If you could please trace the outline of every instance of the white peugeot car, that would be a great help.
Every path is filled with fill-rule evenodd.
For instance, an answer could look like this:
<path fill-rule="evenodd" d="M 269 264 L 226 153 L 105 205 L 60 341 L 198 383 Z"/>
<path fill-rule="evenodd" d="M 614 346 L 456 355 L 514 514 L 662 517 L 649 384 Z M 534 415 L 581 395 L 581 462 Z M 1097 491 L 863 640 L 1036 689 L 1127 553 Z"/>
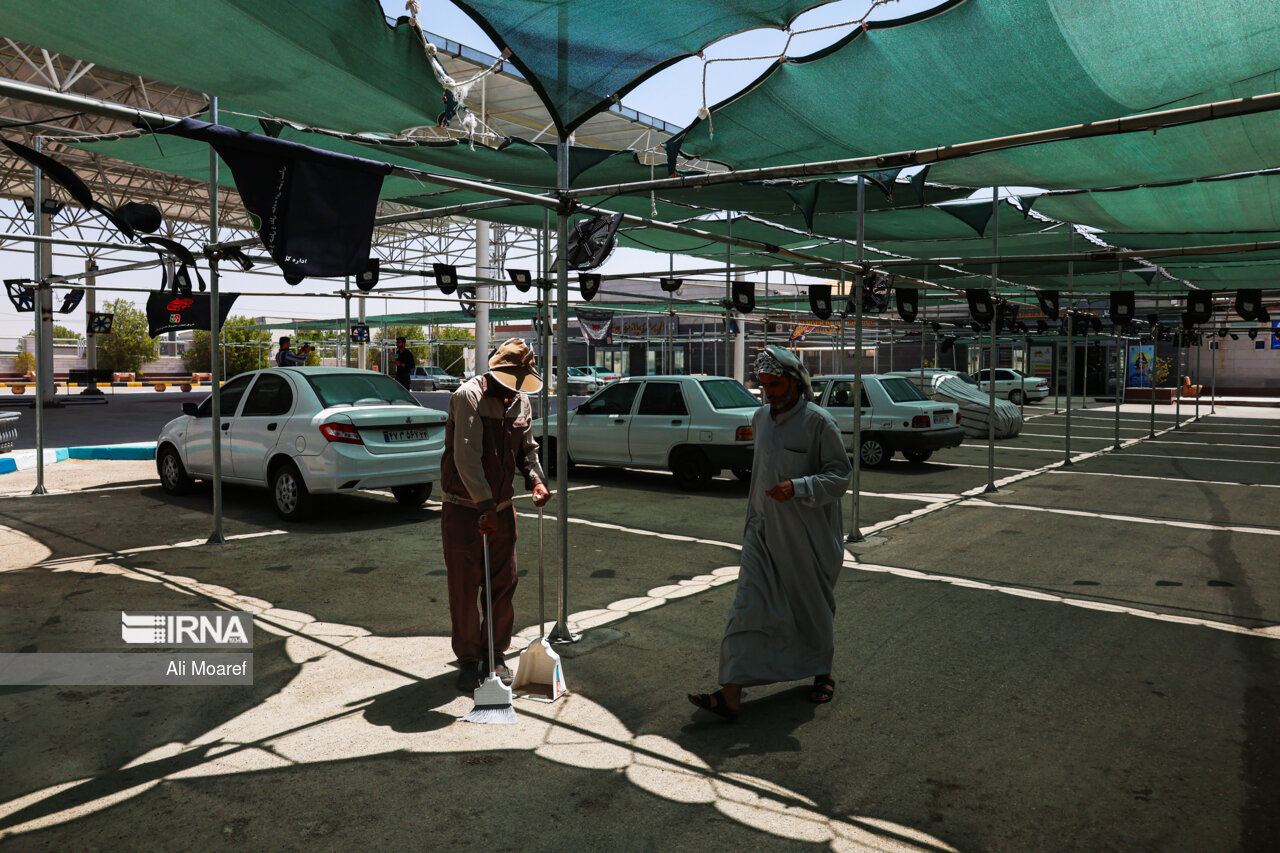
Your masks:
<path fill-rule="evenodd" d="M 1016 406 L 1024 402 L 1037 402 L 1049 396 L 1049 384 L 1047 379 L 1027 376 L 1016 370 L 1007 368 L 996 368 L 995 373 L 995 391 L 997 398 L 1005 397 Z M 988 377 L 991 371 L 984 369 L 971 375 L 971 380 L 977 383 L 981 391 L 989 391 Z"/>
<path fill-rule="evenodd" d="M 312 510 L 314 494 L 389 488 L 399 503 L 416 507 L 425 502 L 439 476 L 444 447 L 446 412 L 424 408 L 391 377 L 371 371 L 345 368 L 291 367 L 250 371 L 231 378 L 220 388 L 222 473 L 224 481 L 269 487 L 277 512 L 287 520 L 300 520 Z M 170 494 L 186 494 L 196 480 L 212 477 L 212 396 L 199 403 L 183 403 L 183 415 L 166 424 L 158 438 L 156 458 L 161 485 Z"/>
<path fill-rule="evenodd" d="M 672 471 L 678 486 L 687 490 L 699 490 L 726 468 L 741 480 L 749 480 L 754 445 L 751 418 L 761 405 L 737 380 L 711 376 L 652 376 L 626 378 L 610 383 L 570 413 L 568 427 L 570 463 Z M 549 417 L 546 465 L 547 474 L 554 473 L 556 416 Z M 541 441 L 542 421 L 535 423 L 535 434 Z"/>

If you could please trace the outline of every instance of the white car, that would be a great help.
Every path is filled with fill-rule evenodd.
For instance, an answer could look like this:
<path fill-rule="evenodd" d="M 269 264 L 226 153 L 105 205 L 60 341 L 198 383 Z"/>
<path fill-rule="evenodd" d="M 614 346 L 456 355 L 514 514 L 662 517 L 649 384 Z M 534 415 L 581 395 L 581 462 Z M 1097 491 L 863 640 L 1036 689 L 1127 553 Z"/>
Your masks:
<path fill-rule="evenodd" d="M 1049 396 L 1049 383 L 1047 379 L 1027 376 L 1016 370 L 1007 368 L 996 368 L 995 373 L 995 391 L 997 398 L 1006 398 L 1016 406 L 1025 402 L 1037 402 Z M 983 369 L 971 375 L 970 379 L 978 384 L 980 390 L 989 392 L 989 370 Z"/>
<path fill-rule="evenodd" d="M 313 507 L 313 495 L 389 488 L 399 503 L 416 507 L 425 502 L 440 474 L 447 414 L 423 407 L 391 377 L 376 372 L 345 368 L 289 367 L 245 372 L 227 381 L 220 389 L 222 474 L 224 481 L 269 487 L 277 513 L 287 520 L 303 519 Z M 161 486 L 172 495 L 190 492 L 194 480 L 212 477 L 212 396 L 199 403 L 183 403 L 183 415 L 166 424 L 158 437 L 156 457 Z"/>
<path fill-rule="evenodd" d="M 924 395 L 915 384 L 900 376 L 886 375 L 863 375 L 862 380 L 860 455 L 862 465 L 869 468 L 884 467 L 899 450 L 909 462 L 921 463 L 929 459 L 934 451 L 958 446 L 963 442 L 964 432 L 960 425 L 959 407 L 954 404 L 935 402 Z M 835 375 L 813 380 L 815 396 L 818 403 L 828 409 L 838 422 L 848 451 L 853 454 L 855 375 Z"/>
<path fill-rule="evenodd" d="M 569 413 L 569 463 L 577 463 L 671 471 L 681 489 L 699 490 L 723 470 L 730 469 L 741 480 L 749 480 L 754 446 L 751 419 L 760 404 L 742 384 L 730 378 L 709 376 L 627 377 L 609 384 Z M 547 473 L 553 473 L 556 450 L 556 415 L 549 417 L 545 457 Z M 535 436 L 542 438 L 542 421 L 535 423 Z"/>
<path fill-rule="evenodd" d="M 455 390 L 460 387 L 462 380 L 450 374 L 442 368 L 437 366 L 415 366 L 412 370 L 410 376 L 411 389 L 417 391 L 426 391 Z"/>
<path fill-rule="evenodd" d="M 607 370 L 608 369 L 598 366 L 583 366 L 576 369 L 592 376 L 602 385 L 622 379 L 621 374 Z"/>

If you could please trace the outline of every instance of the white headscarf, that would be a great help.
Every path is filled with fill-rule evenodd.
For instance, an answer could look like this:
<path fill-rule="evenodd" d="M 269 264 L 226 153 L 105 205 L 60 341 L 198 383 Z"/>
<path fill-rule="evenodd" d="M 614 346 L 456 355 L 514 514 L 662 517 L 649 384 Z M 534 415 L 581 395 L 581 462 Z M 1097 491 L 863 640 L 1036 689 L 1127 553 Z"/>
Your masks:
<path fill-rule="evenodd" d="M 799 382 L 802 399 L 809 401 L 814 400 L 809 373 L 799 358 L 785 348 L 777 346 L 768 346 L 761 350 L 757 357 L 754 371 L 757 376 L 764 373 L 779 376 L 791 376 Z"/>

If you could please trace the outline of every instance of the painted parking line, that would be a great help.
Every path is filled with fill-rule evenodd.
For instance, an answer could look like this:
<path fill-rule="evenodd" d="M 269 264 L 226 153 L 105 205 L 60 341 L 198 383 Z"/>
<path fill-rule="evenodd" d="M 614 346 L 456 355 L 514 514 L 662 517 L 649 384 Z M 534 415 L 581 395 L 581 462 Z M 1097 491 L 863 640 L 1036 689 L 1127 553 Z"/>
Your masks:
<path fill-rule="evenodd" d="M 1116 521 L 1210 531 L 1221 531 L 1272 536 L 1280 536 L 1280 529 L 1238 525 L 1227 525 L 1154 518 L 1051 507 L 1047 507 L 989 501 L 976 498 L 971 498 L 958 505 L 965 507 L 1006 509 Z"/>
<path fill-rule="evenodd" d="M 885 566 L 846 559 L 844 566 L 852 570 L 886 574 L 908 579 L 945 583 L 970 589 L 996 592 L 1002 594 L 1107 613 L 1131 616 L 1174 624 L 1202 627 L 1234 634 L 1270 639 L 1280 639 L 1280 625 L 1272 624 L 1249 627 L 1195 617 L 1182 616 L 1134 607 L 1113 604 L 1102 601 L 1073 598 L 1032 588 L 1000 584 L 954 575 L 944 575 L 897 567 Z"/>
<path fill-rule="evenodd" d="M 1134 474 L 1072 470 L 1053 470 L 1045 473 L 1057 475 L 1099 476 L 1132 479 L 1146 479 L 1162 481 L 1212 485 L 1237 486 L 1255 488 L 1280 488 L 1280 484 L 1271 484 L 1249 483 L 1230 481 L 1204 480 L 1188 478 Z"/>
<path fill-rule="evenodd" d="M 1205 457 L 1176 455 L 1157 454 L 1129 453 L 1122 452 L 1116 455 L 1122 458 L 1147 458 L 1209 462 L 1224 462 L 1251 465 L 1261 464 L 1280 465 L 1280 461 L 1231 458 Z"/>
<path fill-rule="evenodd" d="M 1280 446 L 1274 445 L 1259 445 L 1227 443 L 1220 443 L 1206 444 L 1205 442 L 1187 441 L 1183 441 L 1165 438 L 1153 440 L 1153 444 L 1164 445 L 1192 445 L 1204 447 L 1229 447 L 1253 449 L 1276 450 L 1280 450 Z"/>

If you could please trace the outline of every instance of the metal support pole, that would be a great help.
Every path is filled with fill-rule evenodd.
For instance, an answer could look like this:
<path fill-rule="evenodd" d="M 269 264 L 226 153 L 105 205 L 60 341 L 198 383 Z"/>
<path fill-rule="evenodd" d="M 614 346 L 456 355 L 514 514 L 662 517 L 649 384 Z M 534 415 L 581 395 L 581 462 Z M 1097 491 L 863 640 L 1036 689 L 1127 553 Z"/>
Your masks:
<path fill-rule="evenodd" d="M 732 334 L 731 327 L 732 311 L 731 307 L 726 307 L 724 316 L 725 338 L 725 376 L 732 376 L 733 372 L 732 366 L 734 361 Z M 732 248 L 731 244 L 726 244 L 725 249 L 726 264 L 725 269 L 725 294 L 726 306 L 732 303 Z M 732 237 L 733 213 L 728 211 L 727 215 L 726 230 L 727 236 Z"/>
<path fill-rule="evenodd" d="M 568 368 L 567 350 L 568 325 L 565 321 L 568 315 L 568 272 L 567 265 L 569 217 L 561 210 L 557 210 L 557 275 L 558 279 L 557 294 L 556 360 L 557 438 L 556 444 L 558 533 L 560 554 L 560 573 L 558 589 L 558 617 L 549 639 L 554 643 L 571 643 L 581 638 L 568 627 L 568 579 L 569 571 L 568 548 L 568 441 Z M 561 136 L 557 148 L 557 186 L 562 191 L 569 187 L 569 146 L 566 138 Z"/>
<path fill-rule="evenodd" d="M 1024 333 L 1022 354 L 1023 360 L 1021 373 L 1023 377 L 1021 383 L 1022 393 L 1019 400 L 1019 407 L 1020 417 L 1025 422 L 1026 379 L 1030 359 L 1029 352 L 1029 337 Z"/>
<path fill-rule="evenodd" d="M 367 369 L 367 365 L 368 345 L 367 341 L 362 340 L 357 346 L 358 364 L 359 369 Z M 357 297 L 358 319 L 359 323 L 364 325 L 366 320 L 366 300 L 363 294 Z"/>
<path fill-rule="evenodd" d="M 1198 328 L 1196 330 L 1196 420 L 1199 420 L 1199 395 L 1204 386 L 1201 383 L 1201 372 L 1199 369 L 1201 351 L 1204 347 L 1203 330 Z"/>
<path fill-rule="evenodd" d="M 103 392 L 97 387 L 96 373 L 98 365 L 97 358 L 97 336 L 90 321 L 90 315 L 97 311 L 96 275 L 94 275 L 98 268 L 95 262 L 91 259 L 86 259 L 86 274 L 84 282 L 86 286 L 86 307 L 85 311 L 86 323 L 86 364 L 89 374 L 88 387 L 81 391 L 82 395 L 102 396 Z"/>
<path fill-rule="evenodd" d="M 206 544 L 221 544 L 225 542 L 223 530 L 222 457 L 222 421 L 220 385 L 223 373 L 219 350 L 221 341 L 218 262 L 216 257 L 210 260 L 210 334 L 211 356 L 210 362 L 211 378 L 211 431 L 213 511 L 213 529 Z M 210 222 L 209 226 L 210 242 L 217 243 L 219 238 L 219 200 L 218 189 L 219 169 L 218 156 L 211 145 L 209 152 L 209 182 Z M 210 121 L 216 125 L 218 119 L 218 98 L 213 96 L 210 100 Z"/>
<path fill-rule="evenodd" d="M 490 289 L 488 285 L 477 281 L 477 295 L 474 332 L 476 343 L 476 375 L 482 374 L 481 365 L 482 359 L 486 365 L 490 348 L 489 333 L 489 299 Z M 491 276 L 490 261 L 490 224 L 483 220 L 475 220 L 475 264 L 477 277 L 483 279 Z"/>
<path fill-rule="evenodd" d="M 1148 367 L 1148 378 L 1150 393 L 1150 409 L 1149 438 L 1154 439 L 1155 435 L 1155 417 L 1156 395 L 1155 374 L 1158 351 L 1155 329 L 1152 328 L 1150 337 L 1152 350 L 1151 358 Z M 1153 306 L 1158 314 L 1159 284 L 1157 280 L 1155 301 Z"/>
<path fill-rule="evenodd" d="M 345 277 L 343 294 L 345 335 L 344 340 L 344 358 L 343 367 L 350 367 L 350 348 L 351 332 L 350 295 L 349 288 L 350 284 L 349 277 Z M 430 346 L 428 354 L 430 357 Z"/>
<path fill-rule="evenodd" d="M 1217 344 L 1218 349 L 1210 352 L 1215 354 L 1211 356 L 1211 409 L 1210 414 L 1216 414 L 1216 363 L 1220 356 L 1225 339 L 1219 338 Z"/>
<path fill-rule="evenodd" d="M 855 278 L 855 349 L 856 361 L 854 388 L 854 405 L 853 454 L 851 493 L 851 528 L 846 537 L 848 543 L 864 542 L 860 529 L 860 487 L 861 459 L 863 372 L 863 295 L 864 277 L 860 269 Z M 859 174 L 857 186 L 857 260 L 860 265 L 864 256 L 865 199 L 865 176 Z"/>
<path fill-rule="evenodd" d="M 38 495 L 48 494 L 44 483 L 44 398 L 42 388 L 44 380 L 44 316 L 47 287 L 41 282 L 50 271 L 44 269 L 45 247 L 36 244 L 33 248 L 33 285 L 35 316 L 36 380 L 34 403 L 36 434 L 36 462 L 37 482 L 31 494 Z M 35 166 L 33 180 L 33 225 L 35 236 L 41 236 L 44 224 L 41 206 L 44 191 L 41 168 Z M 36 151 L 41 148 L 41 139 L 37 136 L 34 141 Z"/>
<path fill-rule="evenodd" d="M 1121 335 L 1117 329 L 1116 340 L 1115 413 L 1114 428 L 1114 450 L 1121 450 L 1120 426 L 1121 422 L 1121 403 L 1124 397 L 1123 387 L 1124 381 L 1124 361 Z"/>
<path fill-rule="evenodd" d="M 1186 347 L 1185 329 L 1180 329 L 1178 335 L 1177 374 L 1175 378 L 1176 395 L 1175 410 L 1175 421 L 1174 430 L 1180 430 L 1180 412 L 1182 397 L 1181 391 L 1183 386 L 1182 380 L 1184 355 Z"/>
<path fill-rule="evenodd" d="M 988 494 L 998 492 L 995 482 L 995 426 L 996 406 L 997 332 L 1000 317 L 998 311 L 991 321 L 988 374 L 989 394 L 988 433 L 988 483 L 983 493 Z M 999 202 L 998 187 L 993 187 L 992 201 L 993 235 L 993 256 L 999 256 Z M 993 298 L 998 288 L 998 264 L 993 263 L 991 269 L 991 291 Z"/>

